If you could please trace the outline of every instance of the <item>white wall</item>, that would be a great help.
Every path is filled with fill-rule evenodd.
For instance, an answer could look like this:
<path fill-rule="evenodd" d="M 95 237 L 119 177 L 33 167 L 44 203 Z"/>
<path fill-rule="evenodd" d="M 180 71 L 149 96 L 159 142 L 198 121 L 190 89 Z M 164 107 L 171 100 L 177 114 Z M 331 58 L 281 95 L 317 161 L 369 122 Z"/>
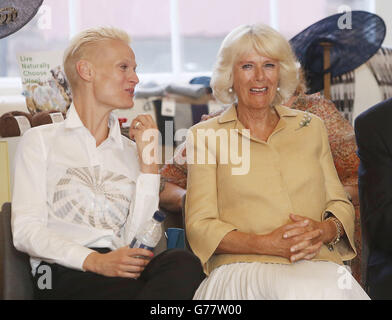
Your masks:
<path fill-rule="evenodd" d="M 375 78 L 371 72 L 370 68 L 365 64 L 355 70 L 355 94 L 354 103 L 353 120 L 361 113 L 370 107 L 374 105 L 383 100 L 381 90 L 378 85 Z"/>
<path fill-rule="evenodd" d="M 390 0 L 375 0 L 375 4 L 376 14 L 378 14 L 384 21 L 386 23 L 387 29 L 386 37 L 383 45 L 386 46 L 392 46 L 392 1 Z"/>
<path fill-rule="evenodd" d="M 356 83 L 355 84 L 354 118 L 367 109 L 383 100 L 381 89 L 379 88 L 375 79 L 367 65 L 363 65 L 355 70 Z M 392 0 L 375 0 L 375 13 L 383 19 L 387 28 L 386 36 L 384 41 L 383 46 L 392 46 Z"/>

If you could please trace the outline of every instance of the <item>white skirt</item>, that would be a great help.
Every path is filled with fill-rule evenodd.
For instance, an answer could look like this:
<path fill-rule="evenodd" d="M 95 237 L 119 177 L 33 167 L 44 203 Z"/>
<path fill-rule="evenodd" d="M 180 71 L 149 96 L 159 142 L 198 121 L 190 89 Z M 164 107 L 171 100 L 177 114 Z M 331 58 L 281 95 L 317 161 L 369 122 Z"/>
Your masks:
<path fill-rule="evenodd" d="M 254 263 L 238 263 L 223 265 L 215 269 L 211 273 L 201 284 L 195 293 L 193 300 L 308 300 L 368 300 L 370 299 L 366 293 L 358 283 L 352 276 L 348 268 L 331 262 L 323 261 L 307 261 L 303 260 L 292 264 L 277 264 L 253 262 Z"/>

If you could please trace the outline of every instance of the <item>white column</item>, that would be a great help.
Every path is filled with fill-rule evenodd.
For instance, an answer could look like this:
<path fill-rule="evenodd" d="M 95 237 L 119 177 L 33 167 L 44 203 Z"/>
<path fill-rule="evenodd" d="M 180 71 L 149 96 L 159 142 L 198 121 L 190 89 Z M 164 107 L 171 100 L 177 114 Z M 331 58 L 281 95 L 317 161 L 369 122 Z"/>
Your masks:
<path fill-rule="evenodd" d="M 376 5 L 375 0 L 368 0 L 368 11 L 372 13 L 376 13 Z"/>
<path fill-rule="evenodd" d="M 270 13 L 270 26 L 276 30 L 279 31 L 279 0 L 271 0 L 269 1 Z"/>
<path fill-rule="evenodd" d="M 171 43 L 172 65 L 172 71 L 174 74 L 174 76 L 178 76 L 181 72 L 182 68 L 182 54 L 180 30 L 179 19 L 179 0 L 170 0 L 170 9 L 171 31 Z"/>
<path fill-rule="evenodd" d="M 79 21 L 80 23 L 80 4 L 79 0 L 68 0 L 68 4 L 69 22 L 69 38 L 71 38 L 78 33 L 80 26 Z"/>
<path fill-rule="evenodd" d="M 375 9 L 376 9 L 375 13 L 381 17 L 384 21 L 387 27 L 385 40 L 384 41 L 383 46 L 392 46 L 392 31 L 390 28 L 390 23 L 392 20 L 392 1 L 390 0 L 379 0 L 375 1 Z"/>

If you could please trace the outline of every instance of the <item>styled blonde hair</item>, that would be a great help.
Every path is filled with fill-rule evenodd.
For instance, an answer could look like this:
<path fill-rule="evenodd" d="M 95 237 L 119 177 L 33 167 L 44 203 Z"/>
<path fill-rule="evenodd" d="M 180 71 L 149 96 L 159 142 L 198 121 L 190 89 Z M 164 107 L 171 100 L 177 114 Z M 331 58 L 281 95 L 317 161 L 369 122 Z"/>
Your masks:
<path fill-rule="evenodd" d="M 72 38 L 68 47 L 64 52 L 63 61 L 64 69 L 66 76 L 69 81 L 71 88 L 76 87 L 79 77 L 76 68 L 76 63 L 80 60 L 88 57 L 88 48 L 100 41 L 109 40 L 119 40 L 124 42 L 129 45 L 131 39 L 127 32 L 113 27 L 99 27 L 97 28 L 93 28 L 87 29 L 81 32 Z"/>
<path fill-rule="evenodd" d="M 272 105 L 280 104 L 291 97 L 297 87 L 299 80 L 295 56 L 288 41 L 279 33 L 266 25 L 258 24 L 256 25 L 241 25 L 229 33 L 223 41 L 218 53 L 211 80 L 211 85 L 215 97 L 223 103 L 228 104 L 236 102 L 237 98 L 235 92 L 229 92 L 229 88 L 233 87 L 233 67 L 239 57 L 243 54 L 252 50 L 263 56 L 277 60 L 280 64 L 279 85 L 280 89 L 277 93 Z"/>

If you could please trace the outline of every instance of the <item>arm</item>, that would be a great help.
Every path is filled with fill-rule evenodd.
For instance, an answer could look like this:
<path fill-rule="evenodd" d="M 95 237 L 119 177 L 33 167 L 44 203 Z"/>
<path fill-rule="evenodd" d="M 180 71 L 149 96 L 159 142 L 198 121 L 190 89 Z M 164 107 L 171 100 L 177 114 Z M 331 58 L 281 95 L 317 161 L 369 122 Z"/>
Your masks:
<path fill-rule="evenodd" d="M 216 164 L 199 164 L 188 158 L 188 172 L 188 188 L 186 202 L 186 226 L 188 239 L 193 250 L 200 259 L 203 265 L 206 263 L 213 254 L 229 253 L 238 254 L 264 254 L 282 256 L 290 259 L 299 250 L 305 249 L 305 254 L 298 257 L 296 256 L 290 260 L 293 261 L 303 258 L 311 259 L 322 245 L 320 241 L 313 243 L 313 239 L 319 237 L 322 232 L 320 229 L 307 230 L 306 227 L 310 220 L 290 223 L 282 226 L 267 235 L 261 235 L 239 232 L 234 225 L 224 222 L 220 218 L 217 200 Z M 199 150 L 197 140 L 193 145 L 188 136 L 188 150 L 194 150 L 195 159 L 204 150 Z M 297 228 L 301 230 L 295 236 L 284 238 L 284 233 L 289 230 L 294 230 Z M 216 152 L 208 148 L 207 152 L 211 156 Z M 190 136 L 196 136 L 194 128 Z M 297 245 L 301 245 L 291 251 L 290 249 Z"/>
<path fill-rule="evenodd" d="M 329 212 L 333 214 L 342 224 L 346 236 L 335 246 L 344 260 L 351 260 L 356 254 L 354 242 L 354 230 L 355 214 L 353 205 L 349 200 L 338 176 L 333 160 L 331 152 L 326 129 L 323 123 L 321 121 L 320 132 L 322 149 L 321 150 L 320 159 L 321 167 L 323 172 L 325 184 L 326 198 L 326 208 L 321 217 L 321 221 L 324 221 L 326 217 L 325 212 Z M 335 233 L 336 236 L 336 230 L 334 227 Z"/>
<path fill-rule="evenodd" d="M 18 146 L 15 159 L 15 163 L 14 186 L 12 204 L 12 227 L 14 244 L 17 249 L 26 253 L 33 257 L 37 257 L 46 261 L 60 264 L 70 268 L 82 270 L 83 260 L 93 251 L 74 242 L 70 239 L 57 235 L 47 227 L 48 219 L 46 180 L 46 150 L 42 140 L 41 134 L 38 130 L 30 129 L 22 138 Z"/>
<path fill-rule="evenodd" d="M 313 248 L 315 243 L 328 244 L 332 242 L 337 236 L 338 229 L 335 223 L 329 219 L 325 220 L 326 216 L 324 212 L 331 212 L 333 216 L 337 217 L 339 221 L 343 220 L 345 224 L 340 234 L 341 240 L 345 234 L 345 227 L 350 233 L 349 241 L 348 245 L 342 241 L 338 244 L 338 248 L 344 259 L 348 259 L 352 258 L 355 248 L 349 244 L 353 241 L 352 236 L 354 217 L 353 207 L 346 197 L 345 192 L 339 179 L 332 159 L 332 155 L 330 151 L 327 132 L 323 124 L 318 118 L 314 118 L 314 122 L 319 124 L 321 130 L 319 135 L 321 148 L 320 157 L 320 163 L 324 178 L 325 184 L 325 190 L 326 206 L 322 216 L 320 217 L 320 221 L 316 221 L 299 215 L 290 214 L 290 219 L 294 222 L 309 220 L 309 224 L 304 228 L 297 228 L 286 232 L 285 235 L 290 238 L 297 236 L 305 232 L 309 232 L 317 229 L 322 231 L 319 237 L 313 238 L 309 247 L 306 247 L 306 242 L 300 243 L 294 246 L 296 252 L 293 257 L 296 259 L 306 258 L 310 255 L 309 248 Z M 314 256 L 319 251 L 313 251 Z"/>
<path fill-rule="evenodd" d="M 129 136 L 135 140 L 137 149 L 137 156 L 139 161 L 140 173 L 136 182 L 136 188 L 129 217 L 124 226 L 122 239 L 125 246 L 111 252 L 104 254 L 94 252 L 87 256 L 83 264 L 83 269 L 96 273 L 111 277 L 138 278 L 149 262 L 149 258 L 153 257 L 153 253 L 148 250 L 137 248 L 129 248 L 129 244 L 139 228 L 145 220 L 151 217 L 158 207 L 158 198 L 160 176 L 158 173 L 158 131 L 156 125 L 151 116 L 142 114 L 136 117 L 133 121 L 130 128 Z M 140 259 L 140 255 L 148 258 L 146 259 Z M 135 123 L 140 122 L 136 128 Z"/>
<path fill-rule="evenodd" d="M 48 211 L 46 198 L 47 194 L 46 186 L 47 182 L 46 174 L 47 164 L 47 151 L 40 131 L 36 130 L 30 130 L 22 139 L 18 148 L 16 158 L 15 187 L 13 201 L 13 207 L 12 222 L 14 242 L 16 248 L 27 253 L 32 257 L 59 264 L 71 268 L 81 270 L 88 270 L 96 272 L 106 272 L 104 268 L 96 266 L 92 267 L 85 264 L 88 257 L 98 256 L 104 256 L 74 241 L 71 237 L 61 236 L 48 227 Z M 126 251 L 120 250 L 122 256 L 127 256 L 135 255 L 134 248 Z M 129 260 L 125 259 L 122 268 L 128 271 Z M 137 262 L 131 261 L 136 267 L 141 265 Z M 138 267 L 135 271 L 137 277 Z M 145 251 L 144 255 L 150 254 Z M 135 276 L 129 274 L 130 278 Z M 159 175 L 157 181 L 159 185 Z"/>
<path fill-rule="evenodd" d="M 140 169 L 140 173 L 136 182 L 136 188 L 133 202 L 133 206 L 130 210 L 130 214 L 127 220 L 124 228 L 123 245 L 129 245 L 140 226 L 148 219 L 153 216 L 154 212 L 158 209 L 160 176 L 158 173 L 158 136 L 159 132 L 155 123 L 151 116 L 142 114 L 137 116 L 131 123 L 129 134 L 130 138 L 135 140 L 137 149 L 137 155 L 130 155 L 138 157 Z M 134 124 L 140 123 L 136 129 Z"/>
<path fill-rule="evenodd" d="M 161 191 L 159 196 L 160 200 L 159 205 L 163 208 L 170 211 L 175 212 L 181 212 L 182 208 L 182 199 L 185 194 L 186 194 L 186 190 L 173 183 L 167 182 L 166 183 L 165 181 L 163 190 Z"/>
<path fill-rule="evenodd" d="M 293 224 L 288 224 L 274 230 L 271 234 L 260 236 L 252 239 L 249 243 L 253 243 L 253 253 L 275 255 L 283 256 L 293 261 L 313 258 L 318 252 L 322 245 L 330 243 L 337 236 L 337 228 L 334 222 L 330 220 L 325 220 L 323 215 L 318 222 L 306 217 L 290 214 Z M 318 122 L 320 130 L 320 163 L 324 178 L 325 184 L 325 195 L 326 201 L 325 210 L 330 212 L 342 222 L 344 228 L 342 236 L 345 234 L 345 230 L 350 230 L 348 247 L 344 242 L 338 244 L 338 249 L 345 260 L 353 257 L 355 248 L 349 243 L 353 242 L 354 212 L 352 205 L 346 197 L 344 190 L 337 175 L 333 162 L 329 146 L 328 137 L 322 122 Z M 229 241 L 229 236 L 225 237 L 218 248 L 217 252 L 222 253 L 227 253 L 237 248 L 237 244 L 241 242 L 241 237 L 234 238 L 234 231 L 230 235 L 234 241 Z M 242 248 L 235 253 L 252 253 L 251 248 Z M 299 222 L 308 220 L 307 226 L 295 225 L 296 222 Z M 244 236 L 244 244 L 248 241 Z M 287 237 L 283 242 L 282 237 Z"/>
<path fill-rule="evenodd" d="M 102 254 L 94 251 L 85 258 L 83 265 L 83 269 L 89 271 L 111 277 L 138 278 L 148 263 L 150 259 L 140 259 L 140 255 L 149 258 L 153 257 L 153 253 L 148 250 L 137 248 L 130 248 L 129 245 L 140 227 L 146 219 L 150 218 L 157 209 L 158 205 L 159 175 L 153 174 L 141 173 L 138 177 L 136 183 L 136 188 L 131 207 L 130 212 L 122 231 L 122 235 L 118 243 L 114 242 L 115 247 L 122 247 L 108 253 Z"/>
<path fill-rule="evenodd" d="M 322 97 L 319 93 L 309 95 L 301 95 L 294 103 L 293 108 L 299 109 L 304 111 L 308 111 L 318 116 L 324 121 L 329 138 L 333 159 L 340 179 L 346 191 L 350 196 L 354 205 L 358 205 L 358 177 L 357 172 L 359 164 L 359 160 L 356 154 L 356 147 L 354 131 L 352 126 L 341 114 L 337 109 L 333 102 Z"/>
<path fill-rule="evenodd" d="M 160 193 L 160 201 L 159 205 L 165 209 L 174 212 L 181 212 L 182 208 L 182 199 L 186 192 L 187 176 L 186 149 L 185 143 L 183 143 L 177 147 L 175 155 L 172 160 L 172 161 L 164 165 L 160 171 L 161 175 L 161 184 L 163 184 L 163 188 Z"/>
<path fill-rule="evenodd" d="M 104 254 L 96 252 L 91 253 L 84 261 L 83 266 L 85 270 L 111 277 L 138 278 L 149 262 L 149 258 L 153 257 L 153 253 L 148 250 L 137 248 L 129 248 L 129 244 L 139 228 L 145 220 L 151 217 L 158 207 L 158 198 L 160 176 L 158 173 L 158 131 L 155 123 L 150 115 L 139 115 L 133 121 L 130 128 L 129 136 L 135 140 L 137 149 L 137 156 L 139 161 L 140 173 L 136 182 L 136 188 L 132 203 L 133 203 L 129 216 L 124 226 L 122 239 L 125 246 L 111 252 Z M 146 259 L 140 259 L 140 255 L 148 258 Z M 140 122 L 136 128 L 135 127 L 136 122 Z"/>
<path fill-rule="evenodd" d="M 288 259 L 293 262 L 303 259 L 310 260 L 317 254 L 323 243 L 321 239 L 325 233 L 319 228 L 310 227 L 312 222 L 308 219 L 300 219 L 292 223 L 286 224 L 265 235 L 245 233 L 237 231 L 233 231 L 226 234 L 216 249 L 215 254 L 233 253 L 236 254 L 254 254 L 280 256 Z"/>
<path fill-rule="evenodd" d="M 197 126 L 190 129 L 187 139 L 187 146 L 188 180 L 186 201 L 185 205 L 186 209 L 185 221 L 188 240 L 193 252 L 198 256 L 204 266 L 214 253 L 219 244 L 226 234 L 236 229 L 235 226 L 220 220 L 219 215 L 217 199 L 217 190 L 216 173 L 217 163 L 209 164 L 205 161 L 202 165 L 198 159 L 198 153 L 202 154 L 203 150 L 198 150 L 197 135 Z M 199 146 L 201 148 L 206 148 L 205 144 Z M 206 153 L 213 152 L 207 149 Z M 205 154 L 205 160 L 209 157 Z"/>
<path fill-rule="evenodd" d="M 358 149 L 358 154 L 360 159 L 359 178 L 359 189 L 361 216 L 361 225 L 363 229 L 363 235 L 367 241 L 369 246 L 379 248 L 387 252 L 392 252 L 392 237 L 390 237 L 392 226 L 392 157 L 389 144 L 390 138 L 389 123 L 386 127 L 382 126 L 384 120 L 375 118 L 358 117 L 355 123 L 355 127 Z"/>
<path fill-rule="evenodd" d="M 126 246 L 105 254 L 102 254 L 95 251 L 88 255 L 84 261 L 83 266 L 84 270 L 111 277 L 138 278 L 149 262 L 149 259 L 140 259 L 140 256 L 144 256 L 149 258 L 153 258 L 153 253 L 147 250 L 138 248 L 130 248 Z"/>

